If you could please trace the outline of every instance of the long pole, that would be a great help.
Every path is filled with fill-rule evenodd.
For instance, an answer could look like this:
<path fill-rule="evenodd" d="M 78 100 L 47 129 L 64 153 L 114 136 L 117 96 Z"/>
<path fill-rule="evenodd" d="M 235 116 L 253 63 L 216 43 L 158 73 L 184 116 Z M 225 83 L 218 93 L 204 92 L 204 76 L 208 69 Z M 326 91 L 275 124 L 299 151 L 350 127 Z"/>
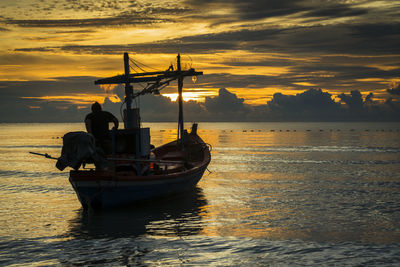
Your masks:
<path fill-rule="evenodd" d="M 124 59 L 125 79 L 125 92 L 126 112 L 126 117 L 124 122 L 125 128 L 125 129 L 129 129 L 133 128 L 133 123 L 132 112 L 131 108 L 132 102 L 133 88 L 130 83 L 129 81 L 130 77 L 129 78 L 130 73 L 129 60 L 129 55 L 125 51 L 124 55 Z"/>
<path fill-rule="evenodd" d="M 31 154 L 42 156 L 43 156 L 50 159 L 54 159 L 58 160 L 58 158 L 53 157 L 50 155 L 46 153 L 45 154 L 41 153 L 33 152 L 28 152 Z"/>
<path fill-rule="evenodd" d="M 177 68 L 179 77 L 178 78 L 178 94 L 179 112 L 178 131 L 178 141 L 180 138 L 182 147 L 183 149 L 183 131 L 184 127 L 183 116 L 183 99 L 182 95 L 183 81 L 183 77 L 181 74 L 181 61 L 180 54 L 178 54 L 177 59 Z"/>
<path fill-rule="evenodd" d="M 133 112 L 131 108 L 133 95 L 133 86 L 131 86 L 130 81 L 130 76 L 129 55 L 125 51 L 124 55 L 124 59 L 125 79 L 125 92 L 126 110 L 125 129 L 130 129 L 134 128 L 133 116 Z M 140 130 L 136 136 L 135 134 L 135 154 L 136 159 L 142 158 L 141 157 L 141 145 L 140 145 L 142 137 L 141 135 L 141 131 Z M 136 164 L 137 173 L 141 173 L 141 168 L 139 160 Z"/>

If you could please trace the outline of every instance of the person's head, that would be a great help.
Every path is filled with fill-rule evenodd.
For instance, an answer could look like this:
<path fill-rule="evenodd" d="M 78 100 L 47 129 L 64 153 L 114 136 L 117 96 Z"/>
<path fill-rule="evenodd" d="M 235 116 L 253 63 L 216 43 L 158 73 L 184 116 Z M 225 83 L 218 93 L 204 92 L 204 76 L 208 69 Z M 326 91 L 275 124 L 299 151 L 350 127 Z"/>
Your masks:
<path fill-rule="evenodd" d="M 92 106 L 91 108 L 92 112 L 98 112 L 102 110 L 102 109 L 101 105 L 97 102 L 95 102 Z"/>

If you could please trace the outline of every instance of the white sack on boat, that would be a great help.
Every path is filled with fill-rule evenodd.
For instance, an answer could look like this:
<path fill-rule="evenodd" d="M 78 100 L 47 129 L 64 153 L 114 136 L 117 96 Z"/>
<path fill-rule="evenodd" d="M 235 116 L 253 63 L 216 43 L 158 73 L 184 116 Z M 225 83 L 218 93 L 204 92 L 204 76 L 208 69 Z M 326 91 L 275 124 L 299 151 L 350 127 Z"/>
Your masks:
<path fill-rule="evenodd" d="M 82 163 L 94 163 L 98 169 L 107 169 L 107 162 L 105 158 L 98 153 L 95 144 L 95 139 L 91 134 L 81 131 L 78 132 L 70 132 L 64 135 L 63 140 L 63 145 L 61 155 L 56 164 L 57 168 L 62 171 L 68 166 L 76 170 L 80 167 Z"/>

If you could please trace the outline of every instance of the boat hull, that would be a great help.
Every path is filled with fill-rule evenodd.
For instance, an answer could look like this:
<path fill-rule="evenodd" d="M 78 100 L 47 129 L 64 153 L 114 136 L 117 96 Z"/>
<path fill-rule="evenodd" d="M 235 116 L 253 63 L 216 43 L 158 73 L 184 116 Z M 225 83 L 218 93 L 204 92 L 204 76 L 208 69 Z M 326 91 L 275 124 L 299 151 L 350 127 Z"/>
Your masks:
<path fill-rule="evenodd" d="M 71 171 L 70 177 L 70 181 L 77 195 L 79 200 L 84 208 L 102 208 L 126 205 L 140 201 L 144 201 L 153 199 L 194 189 L 206 170 L 208 164 L 179 175 L 153 176 L 137 176 L 133 177 L 119 176 L 107 176 L 106 174 L 100 179 L 99 174 L 94 171 L 92 175 L 88 172 L 85 177 L 75 171 Z M 98 178 L 91 179 L 92 176 Z"/>

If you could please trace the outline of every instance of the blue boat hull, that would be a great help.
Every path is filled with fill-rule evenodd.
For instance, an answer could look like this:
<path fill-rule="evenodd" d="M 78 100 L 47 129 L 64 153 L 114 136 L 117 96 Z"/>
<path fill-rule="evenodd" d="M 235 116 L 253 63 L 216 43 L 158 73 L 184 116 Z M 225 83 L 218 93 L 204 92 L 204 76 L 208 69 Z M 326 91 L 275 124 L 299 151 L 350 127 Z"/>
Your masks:
<path fill-rule="evenodd" d="M 208 164 L 180 176 L 164 177 L 160 177 L 160 179 L 143 179 L 139 180 L 131 179 L 122 180 L 114 179 L 102 179 L 91 181 L 84 180 L 80 181 L 70 177 L 70 181 L 77 195 L 79 200 L 84 208 L 92 207 L 93 208 L 102 208 L 125 205 L 140 201 L 144 201 L 182 192 L 194 189 L 206 170 Z"/>

